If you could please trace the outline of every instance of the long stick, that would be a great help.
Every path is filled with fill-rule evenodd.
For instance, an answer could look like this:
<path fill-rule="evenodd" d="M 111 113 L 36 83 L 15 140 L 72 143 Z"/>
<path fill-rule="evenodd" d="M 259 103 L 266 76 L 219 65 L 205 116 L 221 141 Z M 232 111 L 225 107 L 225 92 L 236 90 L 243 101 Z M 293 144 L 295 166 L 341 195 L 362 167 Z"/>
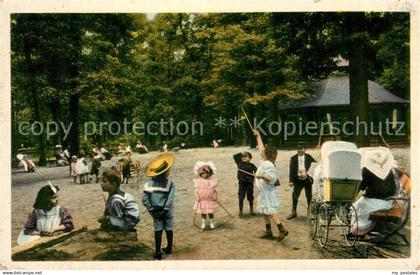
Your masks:
<path fill-rule="evenodd" d="M 250 120 L 249 120 L 247 115 L 242 106 L 241 108 L 242 112 L 243 112 L 246 119 L 249 124 L 249 125 L 252 130 L 253 132 L 254 130 L 254 128 L 253 128 L 251 123 Z"/>
<path fill-rule="evenodd" d="M 240 169 L 237 170 L 241 172 L 242 172 L 251 176 L 255 177 L 255 174 L 253 174 L 244 170 Z"/>
<path fill-rule="evenodd" d="M 46 248 L 52 246 L 65 240 L 74 235 L 87 231 L 87 227 L 86 226 L 82 226 L 81 228 L 68 232 L 66 232 L 57 236 L 47 237 L 40 239 L 35 240 L 31 242 L 18 246 L 12 248 L 12 257 L 19 253 L 25 252 L 30 250 L 34 250 L 38 248 Z"/>
<path fill-rule="evenodd" d="M 220 202 L 216 200 L 216 201 L 221 208 L 225 210 L 227 214 L 231 217 L 233 217 L 227 210 Z"/>

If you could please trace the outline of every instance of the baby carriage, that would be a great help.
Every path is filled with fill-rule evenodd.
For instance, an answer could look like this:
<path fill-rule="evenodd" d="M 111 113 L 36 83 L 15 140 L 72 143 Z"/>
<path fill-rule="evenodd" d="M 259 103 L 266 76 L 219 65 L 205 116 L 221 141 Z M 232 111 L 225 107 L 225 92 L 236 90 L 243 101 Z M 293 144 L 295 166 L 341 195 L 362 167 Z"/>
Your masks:
<path fill-rule="evenodd" d="M 349 142 L 337 141 L 328 141 L 323 144 L 321 148 L 321 162 L 310 168 L 309 174 L 314 178 L 313 189 L 313 197 L 308 210 L 309 232 L 309 237 L 314 240 L 317 239 L 321 247 L 325 247 L 331 234 L 338 231 L 348 246 L 354 246 L 357 239 L 350 236 L 352 224 L 351 223 L 352 213 L 355 212 L 352 203 L 355 199 L 358 193 L 360 183 L 362 179 L 361 170 L 361 154 L 359 153 L 355 144 Z M 354 221 L 357 225 L 357 214 Z M 335 230 L 338 226 L 339 230 Z"/>

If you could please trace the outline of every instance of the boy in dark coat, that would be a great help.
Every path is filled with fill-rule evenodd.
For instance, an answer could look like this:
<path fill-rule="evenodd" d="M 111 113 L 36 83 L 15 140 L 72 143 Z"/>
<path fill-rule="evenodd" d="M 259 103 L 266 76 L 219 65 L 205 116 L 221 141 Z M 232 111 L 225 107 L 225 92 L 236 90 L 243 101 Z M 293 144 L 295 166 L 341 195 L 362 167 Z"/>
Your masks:
<path fill-rule="evenodd" d="M 234 155 L 233 157 L 238 168 L 237 176 L 239 188 L 238 187 L 239 209 L 239 217 L 243 217 L 243 201 L 246 195 L 248 202 L 249 202 L 250 212 L 251 215 L 255 215 L 253 208 L 253 201 L 254 197 L 253 196 L 254 178 L 253 174 L 255 174 L 257 167 L 251 162 L 252 156 L 249 152 L 239 153 Z"/>

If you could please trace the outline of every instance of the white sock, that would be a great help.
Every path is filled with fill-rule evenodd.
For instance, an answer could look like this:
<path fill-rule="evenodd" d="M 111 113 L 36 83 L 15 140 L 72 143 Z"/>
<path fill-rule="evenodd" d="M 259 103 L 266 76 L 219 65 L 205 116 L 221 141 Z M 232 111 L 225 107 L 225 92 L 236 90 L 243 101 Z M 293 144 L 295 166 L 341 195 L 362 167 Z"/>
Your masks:
<path fill-rule="evenodd" d="M 214 219 L 210 219 L 210 228 L 213 229 L 215 228 L 214 221 Z"/>
<path fill-rule="evenodd" d="M 203 218 L 202 221 L 201 229 L 205 229 L 206 225 L 206 219 Z"/>

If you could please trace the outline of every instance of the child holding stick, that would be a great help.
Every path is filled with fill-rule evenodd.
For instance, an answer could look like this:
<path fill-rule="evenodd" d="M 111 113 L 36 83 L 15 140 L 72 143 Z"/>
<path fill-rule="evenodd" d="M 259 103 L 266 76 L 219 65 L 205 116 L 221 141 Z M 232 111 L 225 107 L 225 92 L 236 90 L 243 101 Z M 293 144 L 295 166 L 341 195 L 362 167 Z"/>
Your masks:
<path fill-rule="evenodd" d="M 278 213 L 280 204 L 277 192 L 275 188 L 275 184 L 278 178 L 278 177 L 275 165 L 275 161 L 277 157 L 277 150 L 271 145 L 264 146 L 262 139 L 258 130 L 254 130 L 258 144 L 258 148 L 262 156 L 265 161 L 261 163 L 256 172 L 256 185 L 260 192 L 258 199 L 257 211 L 263 215 L 266 229 L 261 238 L 269 239 L 273 238 L 271 227 L 271 220 L 275 223 L 278 229 L 279 235 L 276 241 L 282 241 L 289 233 L 287 229 L 283 226 L 282 221 Z"/>
<path fill-rule="evenodd" d="M 239 153 L 234 155 L 233 157 L 238 168 L 237 178 L 238 180 L 238 187 L 239 209 L 239 217 L 243 217 L 243 202 L 246 195 L 249 204 L 250 212 L 251 215 L 255 215 L 253 208 L 253 202 L 254 198 L 253 194 L 254 190 L 254 175 L 258 168 L 251 162 L 252 157 L 251 153 L 247 152 L 242 152 L 244 153 Z"/>

